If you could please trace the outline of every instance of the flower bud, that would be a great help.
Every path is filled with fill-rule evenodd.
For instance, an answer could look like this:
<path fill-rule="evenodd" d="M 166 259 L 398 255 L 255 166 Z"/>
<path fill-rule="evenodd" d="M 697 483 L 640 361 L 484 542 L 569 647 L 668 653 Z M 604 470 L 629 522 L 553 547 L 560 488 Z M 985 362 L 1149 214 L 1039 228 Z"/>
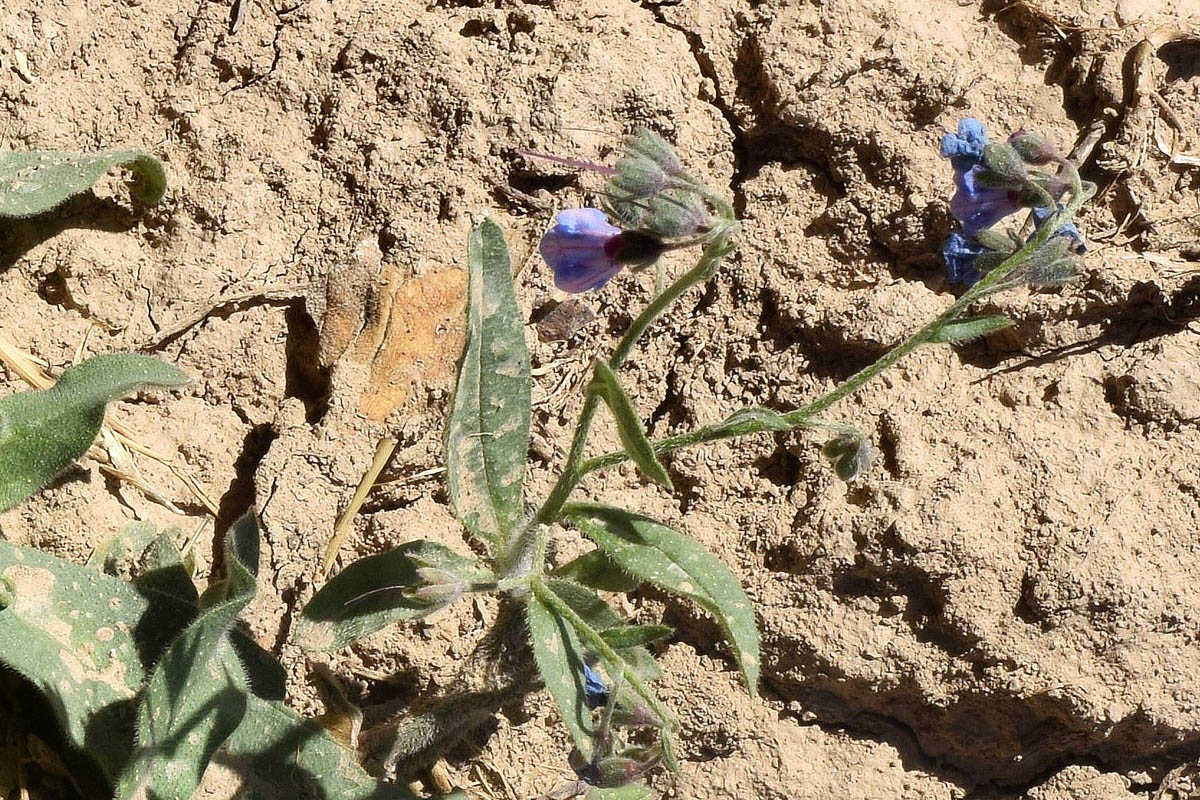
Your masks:
<path fill-rule="evenodd" d="M 823 455 L 833 463 L 835 472 L 840 479 L 847 482 L 854 480 L 868 469 L 873 459 L 874 453 L 871 443 L 863 436 L 856 432 L 848 432 L 839 435 L 825 444 L 822 449 Z"/>
<path fill-rule="evenodd" d="M 664 190 L 648 200 L 643 223 L 648 230 L 665 238 L 670 238 L 694 235 L 709 229 L 712 221 L 703 200 L 695 191 L 684 188 Z"/>
<path fill-rule="evenodd" d="M 1052 143 L 1046 138 L 1038 134 L 1022 130 L 1018 130 L 1010 136 L 1008 142 L 1017 153 L 1027 164 L 1036 165 L 1044 165 L 1060 159 L 1061 155 Z"/>
<path fill-rule="evenodd" d="M 682 174 L 683 170 L 681 162 L 675 151 L 662 137 L 645 127 L 639 127 L 625 142 L 626 153 L 632 156 L 640 156 L 654 163 L 668 176 L 674 177 Z"/>
<path fill-rule="evenodd" d="M 990 143 L 983 148 L 983 163 L 991 171 L 1001 176 L 1007 181 L 1014 184 L 1023 184 L 1028 178 L 1028 166 L 1013 147 L 1004 143 Z"/>
<path fill-rule="evenodd" d="M 630 155 L 619 161 L 616 167 L 617 172 L 610 181 L 610 188 L 631 199 L 646 197 L 656 194 L 669 186 L 673 181 L 660 166 L 648 157 L 640 155 Z"/>

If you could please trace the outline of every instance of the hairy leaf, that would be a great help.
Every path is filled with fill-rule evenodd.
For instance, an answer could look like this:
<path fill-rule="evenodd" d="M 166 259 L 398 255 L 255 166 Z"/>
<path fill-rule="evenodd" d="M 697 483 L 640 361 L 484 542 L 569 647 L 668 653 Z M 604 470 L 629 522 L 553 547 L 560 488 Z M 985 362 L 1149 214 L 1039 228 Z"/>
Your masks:
<path fill-rule="evenodd" d="M 632 403 L 614 372 L 604 361 L 596 360 L 591 388 L 598 393 L 608 406 L 617 424 L 619 436 L 625 451 L 644 474 L 667 489 L 674 488 L 667 471 L 656 457 L 651 443 Z"/>
<path fill-rule="evenodd" d="M 561 579 L 546 580 L 546 585 L 591 627 L 603 637 L 610 632 L 620 630 L 625 626 L 620 616 L 595 592 L 583 586 Z M 662 675 L 661 667 L 647 649 L 637 645 L 615 645 L 609 644 L 622 656 L 640 678 L 646 681 L 658 680 Z"/>
<path fill-rule="evenodd" d="M 158 204 L 166 191 L 166 176 L 162 163 L 152 155 L 138 150 L 113 150 L 94 154 L 77 154 L 52 151 L 13 151 L 0 153 L 0 217 L 26 217 L 49 211 L 71 197 L 89 189 L 108 171 L 119 166 L 132 170 L 138 179 L 132 187 L 133 198 L 146 205 Z"/>
<path fill-rule="evenodd" d="M 259 535 L 256 517 L 248 513 L 227 532 L 225 554 L 226 577 L 222 583 L 221 600 L 211 605 L 169 645 L 150 678 L 139 704 L 137 727 L 137 751 L 118 783 L 117 800 L 153 797 L 162 800 L 188 800 L 196 790 L 214 752 L 241 723 L 248 702 L 244 671 L 229 666 L 237 661 L 228 634 L 239 614 L 255 595 L 259 556 Z"/>
<path fill-rule="evenodd" d="M 469 289 L 466 338 L 446 434 L 447 483 L 451 502 L 461 523 L 497 555 L 523 511 L 522 497 L 529 440 L 531 379 L 522 322 L 515 298 L 508 252 L 501 228 L 486 219 L 472 231 L 469 241 Z"/>
<path fill-rule="evenodd" d="M 656 641 L 669 637 L 674 634 L 674 629 L 668 626 L 651 624 L 652 625 L 629 625 L 611 628 L 601 632 L 601 636 L 608 645 L 618 650 L 633 647 L 644 646 Z"/>
<path fill-rule="evenodd" d="M 310 600 L 299 619 L 293 633 L 294 643 L 307 650 L 332 650 L 339 649 L 394 622 L 423 617 L 450 603 L 473 583 L 486 583 L 494 577 L 476 561 L 462 556 L 437 543 L 420 540 L 406 543 L 392 551 L 357 560 L 341 571 Z M 442 577 L 442 583 L 430 583 L 430 575 Z M 441 587 L 441 591 L 428 591 L 428 587 Z"/>
<path fill-rule="evenodd" d="M 531 643 L 538 669 L 575 746 L 586 761 L 590 761 L 594 751 L 594 725 L 591 712 L 586 703 L 584 668 L 584 648 L 571 624 L 535 595 L 530 594 L 527 605 L 527 616 Z"/>
<path fill-rule="evenodd" d="M 640 585 L 641 581 L 627 574 L 600 550 L 592 550 L 564 564 L 553 571 L 552 576 L 569 580 L 598 590 L 622 593 L 632 592 Z"/>
<path fill-rule="evenodd" d="M 141 564 L 134 582 L 136 585 L 174 596 L 187 603 L 194 604 L 198 601 L 197 591 L 176 542 L 178 528 L 168 528 L 156 536 L 141 556 Z"/>
<path fill-rule="evenodd" d="M 0 510 L 6 509 L 35 492 L 56 474 L 84 454 L 94 441 L 103 422 L 107 403 L 144 387 L 172 387 L 187 383 L 187 376 L 175 367 L 153 358 L 134 354 L 110 354 L 96 356 L 65 370 L 57 383 L 49 389 L 9 395 L 0 401 Z"/>
<path fill-rule="evenodd" d="M 90 755 L 111 779 L 118 774 L 132 750 L 136 696 L 146 678 L 149 665 L 154 663 L 168 643 L 195 615 L 195 608 L 168 595 L 162 595 L 30 548 L 20 548 L 0 540 L 0 643 L 0 662 L 22 675 L 48 699 L 67 742 Z"/>
<path fill-rule="evenodd" d="M 1013 324 L 1011 319 L 1002 315 L 990 315 L 968 319 L 956 320 L 944 324 L 935 333 L 930 341 L 938 343 L 955 343 L 968 341 L 979 338 L 993 332 L 1007 328 Z"/>
<path fill-rule="evenodd" d="M 713 614 L 728 638 L 750 693 L 756 696 L 760 662 L 758 633 L 752 607 L 741 586 L 726 566 L 693 540 L 652 519 L 605 505 L 577 503 L 566 505 L 562 514 L 626 571 L 669 592 L 689 598 Z"/>

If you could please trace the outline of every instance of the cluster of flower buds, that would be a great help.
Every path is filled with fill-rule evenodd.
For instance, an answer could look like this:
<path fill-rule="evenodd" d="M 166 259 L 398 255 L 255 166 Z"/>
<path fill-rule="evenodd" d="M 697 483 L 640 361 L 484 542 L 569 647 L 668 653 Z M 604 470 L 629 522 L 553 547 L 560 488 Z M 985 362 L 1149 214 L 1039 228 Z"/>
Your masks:
<path fill-rule="evenodd" d="M 604 208 L 578 208 L 559 212 L 551 229 L 543 236 L 538 250 L 552 269 L 556 286 L 565 291 L 576 293 L 600 288 L 624 267 L 643 268 L 652 265 L 666 250 L 695 243 L 713 228 L 714 219 L 709 207 L 712 197 L 702 183 L 684 171 L 675 150 L 654 132 L 641 127 L 625 143 L 624 154 L 611 173 L 604 192 Z"/>
<path fill-rule="evenodd" d="M 845 432 L 830 440 L 823 446 L 822 453 L 833 465 L 835 473 L 841 480 L 849 482 L 861 475 L 868 469 L 874 457 L 874 449 L 870 441 L 859 432 Z"/>
<path fill-rule="evenodd" d="M 1072 184 L 1061 171 L 1076 169 L 1045 137 L 1026 131 L 1015 132 L 1007 142 L 990 142 L 983 123 L 973 117 L 961 120 L 956 133 L 947 133 L 941 141 L 941 154 L 951 160 L 956 188 L 950 204 L 951 213 L 962 225 L 962 231 L 951 234 L 942 251 L 951 282 L 973 284 L 1026 243 L 1020 236 L 991 230 L 999 221 L 1023 209 L 1031 209 L 1036 231 L 1062 208 L 1058 201 Z M 1085 251 L 1081 233 L 1072 222 L 1060 226 L 1035 252 L 1017 278 L 1024 283 L 1037 286 L 1057 285 L 1070 280 L 1076 273 L 1075 257 Z M 1030 168 L 1055 164 L 1062 168 L 1057 174 Z"/>

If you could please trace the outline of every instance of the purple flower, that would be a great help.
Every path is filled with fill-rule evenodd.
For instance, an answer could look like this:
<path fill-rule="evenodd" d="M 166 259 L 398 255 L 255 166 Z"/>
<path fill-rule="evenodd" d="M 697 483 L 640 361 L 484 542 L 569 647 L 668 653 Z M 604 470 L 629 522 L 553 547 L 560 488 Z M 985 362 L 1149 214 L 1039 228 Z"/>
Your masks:
<path fill-rule="evenodd" d="M 980 180 L 981 174 L 987 170 L 983 163 L 983 151 L 989 142 L 983 122 L 974 118 L 966 118 L 959 122 L 957 133 L 946 133 L 941 142 L 941 155 L 950 159 L 953 168 L 956 191 L 951 200 L 950 209 L 953 216 L 961 222 L 965 233 L 970 235 L 990 227 L 1003 218 L 1018 211 L 1023 207 L 1020 201 L 1022 194 L 1019 186 L 999 187 L 985 184 Z"/>
<path fill-rule="evenodd" d="M 1020 201 L 1022 193 L 1019 189 L 1008 187 L 998 187 L 983 185 L 979 179 L 980 173 L 987 169 L 981 165 L 977 165 L 964 172 L 956 171 L 954 177 L 956 191 L 951 200 L 950 209 L 953 216 L 961 222 L 965 233 L 970 235 L 991 227 L 1005 217 L 1017 212 L 1024 207 Z"/>
<path fill-rule="evenodd" d="M 941 252 L 946 265 L 948 278 L 951 283 L 960 283 L 972 285 L 982 279 L 982 274 L 976 263 L 979 257 L 991 251 L 983 245 L 958 233 L 951 233 Z"/>
<path fill-rule="evenodd" d="M 546 232 L 538 249 L 554 273 L 554 285 L 566 292 L 576 293 L 600 288 L 614 275 L 621 271 L 621 262 L 616 260 L 621 229 L 609 224 L 604 212 L 597 208 L 573 208 L 558 213 L 554 220 L 554 227 Z"/>
<path fill-rule="evenodd" d="M 665 250 L 662 241 L 652 234 L 642 231 L 623 231 L 609 223 L 604 212 L 594 208 L 578 208 L 557 213 L 554 226 L 543 235 L 539 248 L 541 255 L 553 270 L 555 285 L 564 291 L 577 293 L 600 288 L 626 265 L 649 265 Z"/>
<path fill-rule="evenodd" d="M 598 672 L 585 664 L 583 668 L 585 683 L 585 701 L 589 709 L 595 709 L 608 705 L 610 694 L 610 689 Z"/>

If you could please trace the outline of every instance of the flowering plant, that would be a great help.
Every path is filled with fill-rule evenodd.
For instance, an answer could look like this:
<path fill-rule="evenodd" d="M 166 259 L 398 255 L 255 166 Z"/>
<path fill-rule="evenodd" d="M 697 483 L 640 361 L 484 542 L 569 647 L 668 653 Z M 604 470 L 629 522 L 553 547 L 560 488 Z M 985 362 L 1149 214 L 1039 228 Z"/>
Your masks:
<path fill-rule="evenodd" d="M 378 772 L 406 779 L 505 705 L 545 686 L 574 746 L 567 760 L 580 779 L 556 797 L 584 795 L 591 800 L 638 800 L 649 796 L 642 779 L 659 765 L 678 771 L 676 717 L 653 690 L 662 673 L 649 646 L 674 634 L 666 625 L 627 623 L 605 601 L 603 593 L 629 593 L 643 583 L 695 603 L 717 619 L 748 692 L 757 694 L 761 660 L 755 612 L 729 568 L 689 537 L 641 513 L 572 498 L 588 474 L 631 460 L 645 477 L 671 491 L 670 453 L 720 439 L 805 428 L 832 432 L 823 451 L 842 480 L 857 480 L 870 468 L 872 445 L 856 428 L 820 415 L 920 346 L 968 341 L 1011 324 L 1005 316 L 966 316 L 973 303 L 1004 288 L 1060 284 L 1075 274 L 1083 240 L 1072 219 L 1096 188 L 1081 180 L 1077 167 L 1041 137 L 1020 131 L 1004 143 L 991 143 L 978 120 L 965 120 L 941 145 L 953 168 L 956 191 L 949 210 L 963 225 L 942 248 L 950 280 L 970 285 L 949 307 L 867 367 L 805 406 L 788 410 L 744 407 L 717 424 L 652 441 L 619 376 L 640 338 L 676 300 L 713 277 L 734 247 L 741 227 L 729 202 L 686 172 L 674 149 L 648 130 L 632 135 L 605 188 L 603 207 L 562 211 L 539 246 L 559 287 L 572 293 L 600 289 L 622 269 L 651 267 L 668 250 L 699 249 L 695 264 L 669 282 L 659 265 L 655 290 L 606 359 L 596 360 L 568 453 L 548 496 L 528 504 L 525 479 L 530 437 L 531 374 L 504 233 L 486 219 L 470 233 L 466 338 L 446 427 L 445 464 L 450 506 L 482 556 L 470 557 L 421 539 L 348 565 L 315 594 L 291 629 L 293 643 L 306 650 L 336 650 L 393 622 L 423 617 L 471 593 L 494 593 L 501 602 L 488 637 L 460 666 L 457 680 L 443 695 L 361 735 L 350 724 L 352 748 L 283 707 L 283 670 L 235 625 L 255 593 L 259 532 L 253 514 L 240 520 L 226 537 L 225 576 L 198 594 L 172 534 L 141 531 L 143 566 L 133 584 L 0 540 L 0 632 L 27 646 L 2 649 L 0 660 L 49 697 L 65 740 L 93 758 L 116 797 L 192 797 L 211 763 L 243 771 L 248 786 L 273 788 L 272 796 L 312 793 L 348 798 L 410 798 L 410 792 L 367 776 L 356 761 L 361 752 Z M 105 403 L 140 386 L 177 386 L 186 376 L 147 358 L 117 356 L 85 362 L 63 373 L 57 387 L 0 401 L 0 509 L 20 501 L 85 452 L 103 426 Z M 614 417 L 622 448 L 589 456 L 588 436 L 602 405 Z M 576 529 L 596 548 L 559 564 L 555 544 L 565 526 Z M 69 181 L 61 191 L 11 204 L 23 215 L 54 204 L 78 189 Z M 997 223 L 1027 207 L 1031 232 L 996 232 Z M 30 173 L 21 172 L 1 193 L 28 186 Z"/>
<path fill-rule="evenodd" d="M 622 159 L 607 174 L 603 207 L 562 210 L 539 244 L 557 286 L 570 293 L 599 290 L 625 267 L 640 269 L 656 264 L 667 250 L 698 248 L 697 263 L 667 283 L 660 268 L 654 293 L 606 359 L 597 359 L 566 459 L 549 494 L 539 504 L 527 505 L 524 482 L 529 435 L 530 374 L 503 233 L 486 219 L 471 233 L 467 339 L 447 428 L 445 457 L 450 501 L 468 533 L 486 552 L 479 561 L 465 559 L 429 542 L 408 543 L 399 551 L 361 560 L 340 573 L 316 595 L 301 618 L 295 641 L 307 647 L 335 648 L 395 620 L 422 616 L 468 592 L 498 592 L 503 602 L 489 640 L 461 670 L 463 686 L 421 712 L 393 721 L 376 746 L 386 769 L 403 776 L 503 704 L 544 684 L 575 746 L 570 759 L 580 781 L 574 789 L 592 799 L 648 797 L 638 782 L 656 765 L 678 770 L 675 715 L 657 698 L 652 685 L 661 673 L 647 646 L 672 634 L 667 626 L 626 624 L 610 607 L 600 592 L 629 592 L 644 583 L 694 602 L 716 618 L 749 693 L 756 694 L 760 675 L 759 637 L 751 604 L 729 569 L 690 538 L 643 514 L 571 498 L 587 474 L 630 460 L 649 479 L 669 490 L 673 487 L 664 459 L 677 450 L 720 439 L 804 428 L 832 431 L 823 452 L 844 481 L 859 478 L 871 465 L 872 445 L 856 428 L 819 415 L 921 345 L 967 341 L 1011 324 L 1002 316 L 965 317 L 973 302 L 1016 284 L 1056 284 L 1073 274 L 1079 233 L 1070 220 L 1095 189 L 1081 182 L 1076 167 L 1033 134 L 1016 134 L 1007 144 L 990 144 L 980 122 L 968 119 L 941 146 L 953 163 L 956 194 L 950 210 L 965 226 L 944 248 L 950 278 L 972 284 L 951 306 L 869 366 L 804 407 L 783 411 L 759 407 L 737 410 L 724 421 L 656 441 L 650 439 L 618 375 L 640 338 L 668 307 L 691 289 L 710 280 L 734 248 L 740 225 L 729 203 L 685 171 L 674 149 L 644 128 L 627 139 Z M 603 404 L 615 420 L 623 449 L 589 456 L 586 449 L 593 421 Z M 577 529 L 596 549 L 564 564 L 555 563 L 553 541 L 563 526 Z M 993 232 L 993 224 L 1024 207 L 1033 208 L 1036 227 L 1027 238 Z M 1054 175 L 1028 168 L 1052 163 L 1061 167 Z"/>

